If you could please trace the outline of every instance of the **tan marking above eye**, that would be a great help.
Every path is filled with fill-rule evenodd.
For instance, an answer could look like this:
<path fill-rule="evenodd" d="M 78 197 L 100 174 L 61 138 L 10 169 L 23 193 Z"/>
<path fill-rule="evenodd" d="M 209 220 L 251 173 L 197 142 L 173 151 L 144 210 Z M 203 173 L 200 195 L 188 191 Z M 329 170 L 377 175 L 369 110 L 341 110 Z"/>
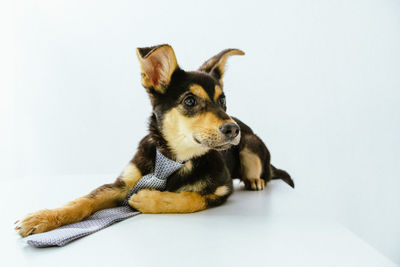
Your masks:
<path fill-rule="evenodd" d="M 215 86 L 214 101 L 218 101 L 217 100 L 220 96 L 222 94 L 222 90 L 220 86 L 216 85 Z"/>
<path fill-rule="evenodd" d="M 203 87 L 197 84 L 194 84 L 189 87 L 189 90 L 195 95 L 206 100 L 210 100 L 210 99 L 207 93 Z"/>

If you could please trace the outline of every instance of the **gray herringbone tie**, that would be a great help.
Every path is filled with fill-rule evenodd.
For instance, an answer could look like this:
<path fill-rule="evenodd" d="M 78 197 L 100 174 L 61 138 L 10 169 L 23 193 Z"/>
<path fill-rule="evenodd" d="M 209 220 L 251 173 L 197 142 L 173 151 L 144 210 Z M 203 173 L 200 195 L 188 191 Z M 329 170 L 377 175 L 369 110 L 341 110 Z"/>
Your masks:
<path fill-rule="evenodd" d="M 122 206 L 98 211 L 84 220 L 79 222 L 63 226 L 48 232 L 36 234 L 26 237 L 25 239 L 29 245 L 37 247 L 63 246 L 72 241 L 100 230 L 116 222 L 126 219 L 135 215 L 140 214 L 140 212 L 132 208 L 128 205 L 128 201 L 131 196 L 142 189 L 155 189 L 161 191 L 165 190 L 167 179 L 171 174 L 183 166 L 183 163 L 173 161 L 165 157 L 162 153 L 157 150 L 156 154 L 155 167 L 154 173 L 143 176 L 134 186 L 125 200 Z"/>

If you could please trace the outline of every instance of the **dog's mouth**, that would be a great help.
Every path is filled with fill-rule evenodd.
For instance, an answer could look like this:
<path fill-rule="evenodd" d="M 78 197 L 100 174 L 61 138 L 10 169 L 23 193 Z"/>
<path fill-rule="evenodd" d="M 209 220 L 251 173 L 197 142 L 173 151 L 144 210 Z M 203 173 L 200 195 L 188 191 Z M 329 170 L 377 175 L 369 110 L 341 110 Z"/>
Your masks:
<path fill-rule="evenodd" d="M 215 146 L 214 148 L 213 146 L 213 149 L 221 151 L 228 149 L 234 144 L 230 143 L 226 143 L 224 144 Z"/>
<path fill-rule="evenodd" d="M 205 146 L 210 147 L 208 148 L 218 150 L 220 151 L 225 150 L 229 148 L 233 145 L 237 145 L 239 143 L 234 140 L 224 142 L 216 145 L 212 145 L 205 142 L 200 141 L 196 136 L 193 136 L 194 141 L 199 144 Z"/>

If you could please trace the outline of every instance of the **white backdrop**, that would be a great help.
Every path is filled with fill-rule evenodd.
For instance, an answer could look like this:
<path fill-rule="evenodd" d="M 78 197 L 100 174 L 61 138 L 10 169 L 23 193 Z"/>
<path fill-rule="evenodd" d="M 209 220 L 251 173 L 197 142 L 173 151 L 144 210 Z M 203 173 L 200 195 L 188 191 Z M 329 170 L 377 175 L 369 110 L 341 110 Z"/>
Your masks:
<path fill-rule="evenodd" d="M 9 3 L 0 16 L 3 32 L 1 36 L 2 80 L 0 97 L 1 141 L 1 179 L 18 178 L 28 175 L 53 175 L 109 173 L 111 182 L 134 154 L 138 141 L 145 135 L 147 118 L 151 111 L 149 101 L 142 87 L 135 52 L 135 47 L 169 43 L 174 47 L 180 67 L 193 71 L 207 58 L 225 48 L 231 47 L 243 49 L 247 56 L 231 58 L 225 78 L 225 88 L 229 112 L 245 121 L 265 140 L 272 153 L 273 164 L 289 171 L 295 180 L 297 190 L 325 208 L 326 212 L 340 221 L 394 261 L 400 264 L 400 157 L 399 153 L 400 119 L 400 2 L 396 0 L 344 1 L 197 1 L 89 1 L 18 0 Z"/>

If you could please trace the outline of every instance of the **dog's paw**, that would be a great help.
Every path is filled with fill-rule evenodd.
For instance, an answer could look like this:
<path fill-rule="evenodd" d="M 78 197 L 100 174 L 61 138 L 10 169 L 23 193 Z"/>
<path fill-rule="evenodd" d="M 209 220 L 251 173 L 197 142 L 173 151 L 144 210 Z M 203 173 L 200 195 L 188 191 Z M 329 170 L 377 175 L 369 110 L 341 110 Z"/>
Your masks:
<path fill-rule="evenodd" d="M 245 185 L 246 190 L 250 190 L 254 191 L 263 190 L 265 187 L 265 183 L 264 179 L 258 178 L 248 178 L 243 180 Z"/>
<path fill-rule="evenodd" d="M 144 189 L 133 195 L 131 197 L 128 202 L 130 206 L 144 213 L 161 213 L 169 205 L 171 201 L 168 200 L 168 198 L 162 197 L 162 192 L 154 190 L 152 190 Z"/>
<path fill-rule="evenodd" d="M 23 237 L 33 234 L 45 232 L 53 229 L 58 227 L 57 218 L 57 212 L 53 210 L 41 210 L 36 212 L 29 214 L 23 219 L 14 223 L 18 225 L 16 225 L 15 230 Z"/>

